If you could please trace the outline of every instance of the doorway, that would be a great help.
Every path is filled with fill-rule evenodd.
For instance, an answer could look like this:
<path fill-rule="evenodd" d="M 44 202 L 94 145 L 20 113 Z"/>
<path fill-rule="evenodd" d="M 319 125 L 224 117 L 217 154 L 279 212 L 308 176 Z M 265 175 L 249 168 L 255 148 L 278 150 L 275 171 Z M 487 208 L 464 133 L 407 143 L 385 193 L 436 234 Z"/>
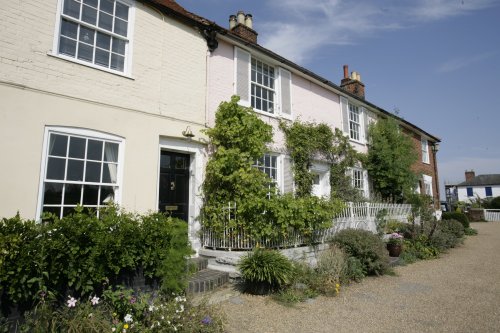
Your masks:
<path fill-rule="evenodd" d="M 189 211 L 189 190 L 190 168 L 190 155 L 181 153 L 162 150 L 160 157 L 159 192 L 159 196 L 158 201 L 159 205 L 158 209 L 162 212 L 167 212 L 173 217 L 180 218 L 188 223 Z"/>

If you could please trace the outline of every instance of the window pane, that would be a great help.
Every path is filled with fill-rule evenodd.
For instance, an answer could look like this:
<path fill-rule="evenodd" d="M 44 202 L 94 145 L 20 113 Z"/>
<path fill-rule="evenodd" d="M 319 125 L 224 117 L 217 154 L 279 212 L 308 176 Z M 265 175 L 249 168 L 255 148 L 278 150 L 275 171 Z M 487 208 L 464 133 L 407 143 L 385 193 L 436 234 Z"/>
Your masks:
<path fill-rule="evenodd" d="M 101 0 L 100 3 L 100 10 L 104 11 L 108 13 L 113 14 L 114 1 L 112 0 Z"/>
<path fill-rule="evenodd" d="M 85 181 L 90 182 L 100 182 L 101 178 L 101 163 L 99 162 L 93 162 L 87 161 L 86 166 L 86 170 Z"/>
<path fill-rule="evenodd" d="M 56 156 L 60 156 L 65 157 L 66 155 L 68 137 L 64 135 L 52 134 L 50 136 L 49 151 L 49 155 Z"/>
<path fill-rule="evenodd" d="M 118 144 L 109 142 L 106 142 L 105 145 L 104 157 L 104 161 L 113 162 L 118 162 Z"/>
<path fill-rule="evenodd" d="M 82 16 L 82 21 L 95 25 L 97 20 L 97 10 L 94 8 L 83 5 Z"/>
<path fill-rule="evenodd" d="M 127 36 L 127 32 L 128 24 L 127 22 L 120 19 L 119 18 L 115 18 L 114 32 L 118 34 L 123 36 Z"/>
<path fill-rule="evenodd" d="M 65 14 L 73 17 L 79 19 L 80 9 L 80 3 L 74 0 L 65 0 L 64 2 L 64 6 L 63 13 Z"/>
<path fill-rule="evenodd" d="M 75 213 L 75 208 L 73 207 L 64 207 L 63 210 L 63 216 L 67 216 L 71 215 Z"/>
<path fill-rule="evenodd" d="M 64 177 L 66 161 L 65 159 L 49 157 L 47 167 L 46 178 L 49 179 L 60 180 L 64 180 Z"/>
<path fill-rule="evenodd" d="M 71 22 L 67 20 L 62 20 L 61 27 L 61 35 L 62 35 L 75 39 L 77 38 L 78 26 L 78 24 Z"/>
<path fill-rule="evenodd" d="M 95 59 L 95 63 L 98 65 L 104 66 L 105 67 L 109 67 L 109 63 L 110 59 L 109 58 L 110 54 L 108 51 L 104 51 L 100 49 L 96 49 Z"/>
<path fill-rule="evenodd" d="M 99 22 L 98 26 L 109 31 L 112 31 L 113 18 L 112 16 L 101 11 L 99 14 Z"/>
<path fill-rule="evenodd" d="M 116 183 L 117 178 L 117 165 L 115 164 L 108 163 L 104 163 L 103 168 L 103 177 L 102 182 L 105 183 Z"/>
<path fill-rule="evenodd" d="M 64 205 L 75 205 L 80 204 L 81 193 L 81 189 L 82 185 L 80 184 L 66 184 L 65 187 L 64 201 Z"/>
<path fill-rule="evenodd" d="M 83 181 L 84 162 L 80 160 L 68 160 L 68 166 L 67 175 L 66 179 L 72 181 Z"/>
<path fill-rule="evenodd" d="M 43 212 L 55 214 L 58 218 L 60 218 L 61 208 L 59 207 L 48 207 L 44 206 L 43 208 Z"/>
<path fill-rule="evenodd" d="M 98 0 L 83 0 L 83 3 L 91 6 L 97 8 Z"/>
<path fill-rule="evenodd" d="M 113 42 L 112 51 L 121 55 L 123 55 L 125 54 L 125 50 L 126 42 L 122 40 L 117 38 L 113 38 Z"/>
<path fill-rule="evenodd" d="M 110 36 L 100 32 L 97 32 L 97 47 L 107 50 L 111 49 L 110 48 L 111 37 Z"/>
<path fill-rule="evenodd" d="M 116 16 L 125 20 L 128 20 L 128 15 L 129 7 L 119 2 L 116 2 L 116 7 L 115 14 Z"/>
<path fill-rule="evenodd" d="M 78 50 L 78 59 L 79 59 L 87 61 L 92 62 L 93 56 L 93 47 L 83 43 L 79 43 Z"/>
<path fill-rule="evenodd" d="M 122 71 L 124 70 L 124 58 L 125 57 L 114 54 L 112 54 L 111 59 L 111 68 L 115 70 Z"/>
<path fill-rule="evenodd" d="M 68 39 L 64 37 L 60 37 L 59 53 L 62 54 L 68 55 L 74 57 L 76 53 L 76 41 Z"/>
<path fill-rule="evenodd" d="M 72 137 L 70 138 L 69 157 L 78 158 L 85 158 L 85 146 L 86 140 L 82 138 L 76 137 Z"/>
<path fill-rule="evenodd" d="M 44 195 L 43 204 L 58 204 L 60 205 L 62 201 L 62 194 L 63 184 L 57 183 L 50 183 L 46 182 L 45 184 L 44 182 Z"/>
<path fill-rule="evenodd" d="M 102 161 L 102 156 L 103 142 L 101 141 L 89 139 L 88 142 L 87 155 L 87 159 L 94 160 Z"/>
<path fill-rule="evenodd" d="M 83 194 L 83 199 L 82 204 L 85 205 L 97 205 L 98 203 L 98 198 L 99 186 L 89 185 L 84 185 Z"/>
<path fill-rule="evenodd" d="M 80 28 L 79 41 L 82 42 L 86 42 L 84 43 L 89 44 L 93 45 L 94 43 L 95 31 L 92 29 L 91 29 L 81 26 Z"/>
<path fill-rule="evenodd" d="M 114 190 L 112 186 L 101 186 L 101 199 L 100 203 L 101 205 L 105 205 L 114 201 Z"/>

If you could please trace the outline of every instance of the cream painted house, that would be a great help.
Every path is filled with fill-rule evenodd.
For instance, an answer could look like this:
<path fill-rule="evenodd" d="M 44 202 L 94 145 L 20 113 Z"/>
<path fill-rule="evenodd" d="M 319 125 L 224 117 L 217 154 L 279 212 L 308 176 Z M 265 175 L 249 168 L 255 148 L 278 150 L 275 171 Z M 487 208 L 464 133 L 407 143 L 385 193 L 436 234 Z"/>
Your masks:
<path fill-rule="evenodd" d="M 10 217 L 19 212 L 23 218 L 38 218 L 44 210 L 62 216 L 68 213 L 78 204 L 96 208 L 113 200 L 129 211 L 145 212 L 165 209 L 189 222 L 191 239 L 196 248 L 198 226 L 196 220 L 201 202 L 199 190 L 203 178 L 205 142 L 200 130 L 206 126 L 206 61 L 209 53 L 206 38 L 202 34 L 203 21 L 194 17 L 180 16 L 178 5 L 173 1 L 95 0 L 55 0 L 39 1 L 6 1 L 1 9 L 0 57 L 0 149 L 2 156 L 0 179 L 0 217 Z"/>

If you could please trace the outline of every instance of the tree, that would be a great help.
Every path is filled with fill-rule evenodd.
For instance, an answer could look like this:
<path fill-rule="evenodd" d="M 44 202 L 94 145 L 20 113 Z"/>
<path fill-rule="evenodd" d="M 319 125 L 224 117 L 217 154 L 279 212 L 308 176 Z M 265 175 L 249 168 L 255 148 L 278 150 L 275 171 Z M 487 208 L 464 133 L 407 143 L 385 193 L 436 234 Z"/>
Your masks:
<path fill-rule="evenodd" d="M 406 196 L 413 192 L 414 187 L 417 182 L 417 176 L 411 169 L 412 164 L 417 161 L 418 155 L 410 137 L 400 131 L 399 125 L 394 119 L 382 118 L 375 123 L 370 125 L 368 134 L 370 143 L 367 159 L 367 169 L 373 183 L 374 190 L 384 199 L 393 202 L 403 202 Z"/>

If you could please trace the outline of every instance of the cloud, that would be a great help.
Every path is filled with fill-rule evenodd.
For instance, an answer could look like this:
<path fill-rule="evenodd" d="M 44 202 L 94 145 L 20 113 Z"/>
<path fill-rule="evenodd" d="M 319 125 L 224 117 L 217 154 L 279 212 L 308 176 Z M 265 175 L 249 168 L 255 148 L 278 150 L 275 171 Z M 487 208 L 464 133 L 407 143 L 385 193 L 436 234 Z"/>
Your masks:
<path fill-rule="evenodd" d="M 484 53 L 466 57 L 459 57 L 451 59 L 445 62 L 439 66 L 437 70 L 442 73 L 453 72 L 469 66 L 487 59 L 493 56 L 495 53 Z"/>
<path fill-rule="evenodd" d="M 259 28 L 263 37 L 262 44 L 268 48 L 298 63 L 303 63 L 305 59 L 313 59 L 315 54 L 319 49 L 329 45 L 337 45 L 356 44 L 362 39 L 384 31 L 390 31 L 420 24 L 433 20 L 438 20 L 467 13 L 471 11 L 482 9 L 498 4 L 499 0 L 417 0 L 409 2 L 404 2 L 397 0 L 383 0 L 375 2 L 367 0 L 360 0 L 355 2 L 336 0 L 317 0 L 313 1 L 292 0 L 271 1 L 268 10 L 278 14 L 273 16 L 273 21 L 262 22 Z"/>

